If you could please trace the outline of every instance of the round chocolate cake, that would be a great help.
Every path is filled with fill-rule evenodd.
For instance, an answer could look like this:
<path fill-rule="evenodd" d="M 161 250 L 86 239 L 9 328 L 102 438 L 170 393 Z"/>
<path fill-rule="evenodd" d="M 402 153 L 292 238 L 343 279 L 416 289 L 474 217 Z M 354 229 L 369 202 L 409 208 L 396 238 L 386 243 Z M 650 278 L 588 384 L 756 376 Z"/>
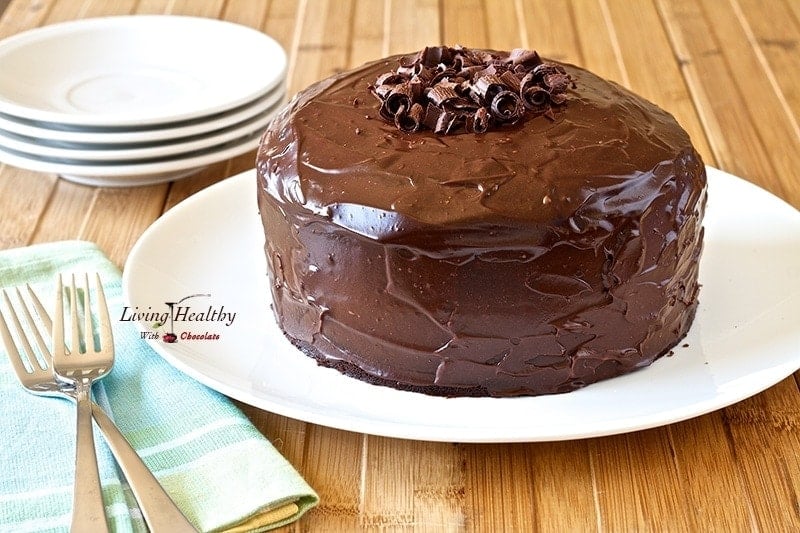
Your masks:
<path fill-rule="evenodd" d="M 683 338 L 692 322 L 698 302 L 698 264 L 702 246 L 706 178 L 704 166 L 685 132 L 668 113 L 623 88 L 576 66 L 543 60 L 534 51 L 503 52 L 435 46 L 413 55 L 389 57 L 327 79 L 301 91 L 264 134 L 257 157 L 258 202 L 263 222 L 274 312 L 281 329 L 300 350 L 325 365 L 361 380 L 406 390 L 449 396 L 515 396 L 566 392 L 649 365 Z"/>

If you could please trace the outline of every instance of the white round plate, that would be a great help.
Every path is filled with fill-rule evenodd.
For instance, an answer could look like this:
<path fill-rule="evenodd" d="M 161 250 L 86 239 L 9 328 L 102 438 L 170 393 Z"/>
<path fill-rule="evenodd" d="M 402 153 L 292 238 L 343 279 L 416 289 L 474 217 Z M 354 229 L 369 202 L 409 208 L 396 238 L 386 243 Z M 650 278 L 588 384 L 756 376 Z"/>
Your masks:
<path fill-rule="evenodd" d="M 266 94 L 253 101 L 229 111 L 184 121 L 160 125 L 128 128 L 124 127 L 83 127 L 13 118 L 7 115 L 0 114 L 0 133 L 7 132 L 36 139 L 69 143 L 92 143 L 113 145 L 120 144 L 169 142 L 187 137 L 200 135 L 219 130 L 245 121 L 266 112 L 285 98 L 285 89 L 282 84 Z"/>
<path fill-rule="evenodd" d="M 228 22 L 205 18 L 153 15 L 139 15 L 78 20 L 42 27 L 15 35 L 0 42 L 0 113 L 33 120 L 85 126 L 120 126 L 149 125 L 179 121 L 229 110 L 267 93 L 284 79 L 287 62 L 285 52 L 276 41 L 255 29 Z"/>
<path fill-rule="evenodd" d="M 262 133 L 256 134 L 217 146 L 193 152 L 181 157 L 172 157 L 144 163 L 119 162 L 63 161 L 38 158 L 11 151 L 0 147 L 0 162 L 34 171 L 57 174 L 66 180 L 86 185 L 113 187 L 141 186 L 175 180 L 192 174 L 201 168 L 223 160 L 233 158 L 257 147 Z"/>
<path fill-rule="evenodd" d="M 123 288 L 128 311 L 167 311 L 166 302 L 196 295 L 180 305 L 237 313 L 230 326 L 218 321 L 175 321 L 175 334 L 202 334 L 206 340 L 179 340 L 171 345 L 155 338 L 146 342 L 172 365 L 217 391 L 265 410 L 306 421 L 357 432 L 412 439 L 463 442 L 500 442 L 562 440 L 629 432 L 671 423 L 709 412 L 751 396 L 780 381 L 800 367 L 800 212 L 753 184 L 708 167 L 709 191 L 704 254 L 702 261 L 700 307 L 689 335 L 674 351 L 674 356 L 662 358 L 647 368 L 566 394 L 516 398 L 441 398 L 370 385 L 325 368 L 295 349 L 279 331 L 272 316 L 263 248 L 264 238 L 257 209 L 254 169 L 207 188 L 168 211 L 149 228 L 132 249 L 124 269 Z M 133 322 L 142 331 L 152 332 L 152 321 Z"/>
<path fill-rule="evenodd" d="M 119 162 L 133 162 L 180 155 L 224 144 L 233 140 L 251 136 L 263 132 L 282 103 L 278 102 L 271 108 L 262 113 L 243 122 L 206 135 L 195 136 L 181 141 L 156 143 L 142 146 L 91 144 L 67 143 L 44 144 L 36 139 L 0 131 L 0 148 L 18 152 L 27 157 L 89 161 L 102 163 L 110 161 Z"/>

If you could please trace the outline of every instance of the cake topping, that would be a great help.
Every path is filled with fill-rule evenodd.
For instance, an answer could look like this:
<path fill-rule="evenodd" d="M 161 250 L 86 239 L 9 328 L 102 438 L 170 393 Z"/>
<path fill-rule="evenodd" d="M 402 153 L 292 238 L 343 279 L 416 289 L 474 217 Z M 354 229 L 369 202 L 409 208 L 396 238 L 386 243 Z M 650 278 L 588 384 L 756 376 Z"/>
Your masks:
<path fill-rule="evenodd" d="M 413 132 L 426 128 L 443 135 L 464 132 L 484 133 L 493 127 L 516 123 L 526 116 L 544 116 L 554 119 L 552 107 L 565 104 L 567 88 L 574 87 L 573 80 L 560 65 L 543 61 L 536 51 L 517 49 L 504 53 L 443 46 L 425 48 L 415 55 L 402 58 L 394 71 L 381 74 L 369 89 L 381 101 L 380 116 L 403 131 Z"/>

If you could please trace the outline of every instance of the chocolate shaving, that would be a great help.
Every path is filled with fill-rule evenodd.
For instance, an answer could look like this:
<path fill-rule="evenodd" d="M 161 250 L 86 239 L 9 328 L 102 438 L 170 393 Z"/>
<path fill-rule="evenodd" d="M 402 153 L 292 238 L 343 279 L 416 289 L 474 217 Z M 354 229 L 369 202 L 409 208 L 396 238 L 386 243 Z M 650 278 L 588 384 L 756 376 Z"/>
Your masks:
<path fill-rule="evenodd" d="M 511 71 L 504 71 L 500 76 L 501 81 L 508 89 L 518 93 L 521 88 L 521 80 Z"/>
<path fill-rule="evenodd" d="M 552 99 L 552 96 L 544 89 L 535 85 L 530 87 L 522 92 L 522 101 L 526 108 L 536 111 L 541 109 L 548 104 L 548 98 Z M 557 104 L 561 102 L 553 102 Z"/>
<path fill-rule="evenodd" d="M 425 112 L 423 119 L 423 125 L 431 130 L 435 130 L 437 124 L 440 116 L 445 111 L 431 103 L 428 103 Z"/>
<path fill-rule="evenodd" d="M 376 86 L 381 86 L 385 85 L 392 86 L 403 82 L 407 78 L 403 75 L 398 73 L 392 72 L 381 74 L 376 81 Z"/>
<path fill-rule="evenodd" d="M 410 109 L 412 105 L 412 101 L 413 91 L 410 83 L 406 81 L 391 88 L 388 94 L 383 100 L 380 113 L 383 118 L 389 120 L 394 120 L 394 118 L 401 108 Z"/>
<path fill-rule="evenodd" d="M 392 122 L 402 131 L 413 132 L 426 128 L 443 135 L 464 132 L 484 133 L 494 127 L 517 123 L 525 117 L 544 116 L 551 120 L 557 119 L 553 108 L 566 104 L 568 90 L 575 87 L 574 82 L 561 65 L 543 61 L 536 51 L 517 49 L 503 53 L 457 47 L 426 47 L 414 55 L 403 57 L 394 71 L 382 74 L 369 89 L 381 101 L 380 114 L 383 119 Z"/>
<path fill-rule="evenodd" d="M 449 134 L 459 125 L 465 120 L 460 118 L 458 114 L 435 106 L 431 102 L 426 109 L 423 121 L 424 125 L 438 134 Z"/>
<path fill-rule="evenodd" d="M 522 65 L 531 68 L 533 68 L 539 65 L 543 64 L 543 62 L 536 51 L 530 51 L 523 49 L 515 49 L 510 52 L 509 57 L 513 65 Z"/>
<path fill-rule="evenodd" d="M 491 115 L 485 107 L 481 107 L 473 114 L 467 122 L 468 130 L 477 133 L 485 133 L 491 127 L 492 121 Z"/>
<path fill-rule="evenodd" d="M 453 99 L 459 98 L 459 97 L 452 84 L 440 83 L 433 86 L 428 92 L 427 97 L 430 102 L 437 106 L 441 107 L 446 102 Z"/>
<path fill-rule="evenodd" d="M 394 120 L 395 125 L 400 129 L 407 132 L 414 132 L 419 130 L 422 125 L 423 116 L 425 111 L 419 103 L 414 103 L 408 111 L 407 113 L 405 107 L 401 107 L 395 115 Z"/>
<path fill-rule="evenodd" d="M 505 88 L 505 87 L 501 79 L 495 74 L 486 74 L 481 76 L 473 82 L 472 90 L 473 98 L 478 102 L 492 101 L 498 93 L 502 92 Z"/>
<path fill-rule="evenodd" d="M 518 94 L 508 90 L 504 90 L 496 94 L 492 100 L 490 110 L 493 118 L 501 122 L 515 123 L 521 118 L 524 112 L 524 107 Z"/>
<path fill-rule="evenodd" d="M 566 74 L 560 73 L 548 73 L 543 80 L 544 84 L 554 93 L 563 93 L 569 85 L 571 79 Z"/>

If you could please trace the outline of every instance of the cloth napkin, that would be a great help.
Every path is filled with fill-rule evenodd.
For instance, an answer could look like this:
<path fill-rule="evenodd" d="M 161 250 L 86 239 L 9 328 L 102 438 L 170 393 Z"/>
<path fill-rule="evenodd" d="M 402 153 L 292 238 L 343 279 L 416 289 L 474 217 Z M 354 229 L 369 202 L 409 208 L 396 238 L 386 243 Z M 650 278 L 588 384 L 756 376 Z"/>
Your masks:
<path fill-rule="evenodd" d="M 264 531 L 292 522 L 317 503 L 318 497 L 297 472 L 226 397 L 202 385 L 173 368 L 148 347 L 129 323 L 118 321 L 123 306 L 119 271 L 94 244 L 80 240 L 37 245 L 0 252 L 0 287 L 10 287 L 30 283 L 47 307 L 51 306 L 56 272 L 98 272 L 102 278 L 114 327 L 116 357 L 112 373 L 94 385 L 95 398 L 122 431 L 190 521 L 202 531 Z M 0 531 L 68 531 L 70 520 L 74 471 L 75 409 L 73 402 L 29 394 L 18 382 L 2 345 L 0 347 Z M 114 531 L 146 531 L 140 512 L 100 433 L 94 430 L 108 523 Z"/>

